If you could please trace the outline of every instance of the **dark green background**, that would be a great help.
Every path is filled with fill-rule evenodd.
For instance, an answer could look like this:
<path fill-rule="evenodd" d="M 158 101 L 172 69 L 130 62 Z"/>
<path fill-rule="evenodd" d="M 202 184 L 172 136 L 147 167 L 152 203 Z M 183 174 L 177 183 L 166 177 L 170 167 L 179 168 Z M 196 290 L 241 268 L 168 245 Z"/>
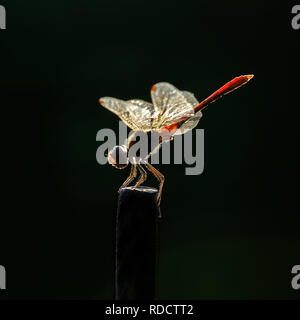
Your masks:
<path fill-rule="evenodd" d="M 201 176 L 186 176 L 184 165 L 163 165 L 158 167 L 167 177 L 161 206 L 163 217 L 159 222 L 159 256 L 157 297 L 161 299 L 275 299 L 298 298 L 300 293 L 291 288 L 291 267 L 300 263 L 299 209 L 294 204 L 298 192 L 291 182 L 296 180 L 294 158 L 298 147 L 297 140 L 290 139 L 298 127 L 291 124 L 300 100 L 292 100 L 290 84 L 299 83 L 295 50 L 299 35 L 291 27 L 291 6 L 281 5 L 279 1 L 141 1 L 100 0 L 80 1 L 27 1 L 16 0 L 8 2 L 0 1 L 7 9 L 7 30 L 0 30 L 1 48 L 1 97 L 2 165 L 3 207 L 1 211 L 1 226 L 0 263 L 7 269 L 7 291 L 0 291 L 0 297 L 25 299 L 40 298 L 112 299 L 114 291 L 114 249 L 117 190 L 128 174 L 128 169 L 120 172 L 109 166 L 98 166 L 95 157 L 97 148 L 96 133 L 102 128 L 118 129 L 118 118 L 100 106 L 97 99 L 103 96 L 150 99 L 150 88 L 156 82 L 167 81 L 182 89 L 194 92 L 200 101 L 236 75 L 254 73 L 255 77 L 249 84 L 206 109 L 198 128 L 205 128 L 205 170 Z M 156 185 L 152 177 L 147 185 Z"/>

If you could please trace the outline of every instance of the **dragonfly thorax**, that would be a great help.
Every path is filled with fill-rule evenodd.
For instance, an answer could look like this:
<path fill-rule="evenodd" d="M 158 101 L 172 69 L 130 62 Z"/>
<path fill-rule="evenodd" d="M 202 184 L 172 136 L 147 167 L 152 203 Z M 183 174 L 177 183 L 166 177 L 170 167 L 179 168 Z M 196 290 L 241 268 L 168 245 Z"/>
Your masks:
<path fill-rule="evenodd" d="M 126 147 L 127 146 L 115 146 L 108 154 L 108 160 L 110 164 L 119 169 L 124 169 L 128 164 L 129 160 L 128 155 L 128 151 Z"/>

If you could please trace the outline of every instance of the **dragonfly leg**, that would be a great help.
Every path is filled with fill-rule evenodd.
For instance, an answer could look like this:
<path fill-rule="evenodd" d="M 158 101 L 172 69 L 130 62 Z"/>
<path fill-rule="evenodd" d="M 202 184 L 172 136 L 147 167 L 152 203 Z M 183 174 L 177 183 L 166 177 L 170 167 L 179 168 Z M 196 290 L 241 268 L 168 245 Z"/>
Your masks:
<path fill-rule="evenodd" d="M 138 164 L 137 163 L 137 167 L 140 173 L 140 177 L 134 187 L 135 188 L 142 184 L 147 178 L 147 172 L 143 169 L 142 165 Z"/>
<path fill-rule="evenodd" d="M 121 187 L 120 186 L 119 192 L 129 184 L 136 176 L 136 166 L 137 165 L 133 164 L 131 166 L 131 171 L 129 176 L 124 182 Z"/>
<path fill-rule="evenodd" d="M 149 171 L 151 171 L 158 180 L 160 184 L 159 187 L 159 191 L 157 197 L 158 206 L 160 206 L 162 191 L 165 179 L 163 175 L 155 168 L 150 164 L 149 163 L 145 163 L 145 164 Z"/>

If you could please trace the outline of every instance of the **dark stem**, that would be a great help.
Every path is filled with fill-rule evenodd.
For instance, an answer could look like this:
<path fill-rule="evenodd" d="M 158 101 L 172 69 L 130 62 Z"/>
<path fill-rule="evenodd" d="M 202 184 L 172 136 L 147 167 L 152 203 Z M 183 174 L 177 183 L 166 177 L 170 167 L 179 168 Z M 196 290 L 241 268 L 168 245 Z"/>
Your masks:
<path fill-rule="evenodd" d="M 157 236 L 157 219 L 159 215 L 159 210 L 156 199 L 157 193 L 156 189 L 145 187 L 139 187 L 135 189 L 130 187 L 124 189 L 120 192 L 117 215 L 116 236 L 116 299 L 119 300 L 145 300 L 154 299 L 155 293 L 156 246 Z"/>

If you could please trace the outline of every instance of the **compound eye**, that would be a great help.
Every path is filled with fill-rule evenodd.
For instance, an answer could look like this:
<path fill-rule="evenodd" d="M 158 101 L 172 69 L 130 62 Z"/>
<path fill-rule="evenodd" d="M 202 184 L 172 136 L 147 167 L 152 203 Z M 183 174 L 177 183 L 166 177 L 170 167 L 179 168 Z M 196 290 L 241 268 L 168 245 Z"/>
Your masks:
<path fill-rule="evenodd" d="M 124 147 L 120 146 L 116 146 L 109 152 L 108 157 L 108 159 L 109 163 L 118 168 L 121 169 L 125 168 L 128 164 L 127 149 Z"/>

